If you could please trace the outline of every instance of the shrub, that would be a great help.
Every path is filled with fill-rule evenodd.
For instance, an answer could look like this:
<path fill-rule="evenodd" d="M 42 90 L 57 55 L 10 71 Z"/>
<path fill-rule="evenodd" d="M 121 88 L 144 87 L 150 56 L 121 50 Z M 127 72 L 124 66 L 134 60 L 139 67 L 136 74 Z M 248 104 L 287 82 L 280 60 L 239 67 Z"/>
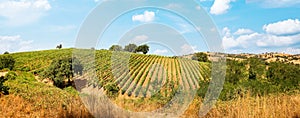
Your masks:
<path fill-rule="evenodd" d="M 78 61 L 75 57 L 74 59 L 70 58 L 66 57 L 68 58 L 57 59 L 59 60 L 54 60 L 48 68 L 43 73 L 43 79 L 48 78 L 52 80 L 53 80 L 55 86 L 60 87 L 58 88 L 63 88 L 71 85 L 71 79 L 73 78 L 74 74 L 80 74 L 81 76 L 83 69 L 83 67 L 79 60 Z M 65 85 L 64 80 L 68 79 L 68 85 Z"/>
<path fill-rule="evenodd" d="M 135 50 L 134 52 L 142 52 L 143 54 L 147 54 L 149 50 L 149 46 L 145 44 L 145 45 L 138 46 Z"/>
<path fill-rule="evenodd" d="M 15 60 L 12 56 L 8 55 L 1 55 L 0 58 L 0 69 L 8 68 L 8 69 L 12 70 L 14 68 L 15 64 Z"/>
<path fill-rule="evenodd" d="M 113 98 L 117 97 L 118 95 L 118 93 L 120 89 L 118 85 L 112 82 L 107 83 L 104 87 L 104 88 L 106 91 L 108 97 Z"/>
<path fill-rule="evenodd" d="M 14 72 L 11 71 L 7 73 L 4 78 L 7 80 L 15 80 L 17 76 L 18 75 Z"/>
<path fill-rule="evenodd" d="M 137 45 L 133 44 L 129 44 L 125 46 L 124 50 L 128 52 L 134 52 L 137 47 Z"/>
<path fill-rule="evenodd" d="M 7 95 L 9 92 L 8 93 L 9 87 L 3 85 L 4 82 L 8 80 L 4 77 L 2 75 L 0 78 L 0 96 L 2 94 Z"/>
<path fill-rule="evenodd" d="M 202 62 L 209 62 L 208 57 L 209 56 L 205 53 L 201 52 L 197 53 L 195 53 L 192 58 L 192 60 L 196 60 Z"/>
<path fill-rule="evenodd" d="M 114 51 L 122 51 L 123 50 L 121 46 L 119 45 L 112 45 L 109 49 L 109 50 Z"/>

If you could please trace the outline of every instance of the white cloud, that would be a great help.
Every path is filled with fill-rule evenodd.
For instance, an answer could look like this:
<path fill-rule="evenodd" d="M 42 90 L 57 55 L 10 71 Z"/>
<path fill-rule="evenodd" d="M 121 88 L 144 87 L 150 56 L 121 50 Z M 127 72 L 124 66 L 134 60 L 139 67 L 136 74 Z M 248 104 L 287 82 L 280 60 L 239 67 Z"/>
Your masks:
<path fill-rule="evenodd" d="M 142 14 L 132 16 L 132 21 L 149 22 L 150 22 L 154 21 L 155 17 L 155 12 L 150 11 L 146 11 Z"/>
<path fill-rule="evenodd" d="M 235 47 L 239 44 L 238 43 L 234 38 L 231 33 L 230 29 L 227 27 L 223 28 L 223 32 L 222 30 L 224 36 L 222 41 L 223 43 L 224 48 L 226 49 L 230 48 Z"/>
<path fill-rule="evenodd" d="M 200 6 L 196 6 L 195 9 L 197 10 L 201 10 L 201 7 Z"/>
<path fill-rule="evenodd" d="M 152 53 L 159 55 L 163 55 L 169 52 L 167 49 L 162 49 L 164 50 L 158 49 L 156 50 Z"/>
<path fill-rule="evenodd" d="M 290 54 L 300 54 L 300 48 L 292 48 L 290 47 L 286 49 L 282 52 L 284 52 Z"/>
<path fill-rule="evenodd" d="M 15 36 L 0 36 L 0 53 L 2 53 L 6 51 L 13 52 L 15 52 L 28 51 L 33 49 L 31 45 L 32 45 L 33 41 L 31 40 L 27 41 L 29 40 L 24 40 L 20 37 L 22 36 L 17 35 Z"/>
<path fill-rule="evenodd" d="M 246 0 L 247 3 L 251 3 L 255 2 L 260 3 L 265 7 L 272 8 L 280 8 L 293 6 L 298 5 L 300 5 L 300 1 L 298 0 Z"/>
<path fill-rule="evenodd" d="M 297 19 L 293 20 L 291 19 L 287 19 L 289 20 L 280 21 L 275 23 L 264 25 L 263 28 L 267 33 L 278 35 L 284 35 L 291 34 L 300 33 L 300 21 Z"/>
<path fill-rule="evenodd" d="M 234 0 L 215 0 L 210 10 L 210 13 L 213 14 L 218 15 L 226 13 L 230 8 L 230 3 L 236 1 Z"/>
<path fill-rule="evenodd" d="M 179 31 L 179 33 L 183 34 L 192 32 L 193 31 L 193 27 L 190 25 L 186 23 L 178 23 Z"/>
<path fill-rule="evenodd" d="M 236 35 L 241 35 L 254 33 L 255 32 L 249 29 L 239 29 L 233 34 Z"/>
<path fill-rule="evenodd" d="M 247 49 L 251 48 L 251 49 L 263 47 L 280 47 L 289 46 L 297 43 L 300 42 L 300 34 L 294 35 L 289 35 L 285 36 L 277 35 L 266 33 L 260 33 L 256 32 L 243 34 L 238 35 L 234 35 L 230 32 L 229 28 L 225 27 L 223 30 L 223 40 L 222 40 L 224 48 L 227 49 L 240 48 Z"/>
<path fill-rule="evenodd" d="M 142 43 L 148 40 L 149 37 L 146 35 L 138 35 L 140 36 L 135 36 L 131 41 L 131 43 L 133 43 L 137 44 Z"/>
<path fill-rule="evenodd" d="M 102 1 L 100 2 L 105 2 L 109 0 L 94 0 L 94 2 L 97 2 L 95 3 Z"/>
<path fill-rule="evenodd" d="M 50 31 L 57 32 L 68 32 L 76 29 L 77 27 L 74 25 L 70 25 L 62 26 L 56 25 L 54 26 L 50 26 L 49 29 Z"/>
<path fill-rule="evenodd" d="M 192 46 L 187 44 L 185 44 L 181 46 L 181 50 L 180 55 L 182 55 L 191 54 L 197 52 L 196 48 L 198 48 L 196 46 Z"/>
<path fill-rule="evenodd" d="M 256 44 L 258 45 L 256 46 L 263 47 L 275 46 L 277 47 L 284 46 L 288 46 L 296 43 L 300 41 L 300 35 L 288 36 L 278 36 L 270 34 L 260 34 Z"/>
<path fill-rule="evenodd" d="M 0 16 L 4 17 L 6 19 L 5 23 L 7 25 L 16 26 L 28 24 L 36 21 L 42 16 L 43 16 L 45 11 L 47 11 L 51 9 L 51 5 L 50 5 L 48 0 L 6 0 L 2 1 L 0 0 Z M 5 25 L 4 24 L 0 24 L 3 25 Z"/>
<path fill-rule="evenodd" d="M 179 4 L 171 3 L 166 6 L 166 8 L 172 9 L 170 8 L 174 9 L 176 8 L 179 9 L 183 7 Z"/>

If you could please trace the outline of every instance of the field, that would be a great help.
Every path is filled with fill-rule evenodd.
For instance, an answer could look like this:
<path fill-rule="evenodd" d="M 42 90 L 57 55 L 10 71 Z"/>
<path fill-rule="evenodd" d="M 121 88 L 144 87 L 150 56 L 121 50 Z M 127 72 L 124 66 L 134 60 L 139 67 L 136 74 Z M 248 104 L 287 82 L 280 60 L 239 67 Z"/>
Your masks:
<path fill-rule="evenodd" d="M 206 92 L 210 79 L 211 64 L 208 62 L 202 62 L 176 57 L 168 57 L 153 55 L 134 54 L 123 52 L 113 52 L 105 50 L 97 50 L 94 55 L 87 54 L 86 58 L 78 57 L 84 66 L 83 76 L 75 76 L 74 80 L 88 78 L 93 69 L 97 76 L 96 76 L 93 82 L 89 81 L 85 82 L 82 86 L 93 85 L 99 86 L 108 95 L 110 100 L 115 104 L 127 110 L 134 111 L 151 111 L 156 109 L 162 107 L 172 99 L 177 91 L 193 91 L 189 94 L 197 94 L 181 117 L 198 117 L 198 112 Z M 223 90 L 216 104 L 206 117 L 263 117 L 267 118 L 272 117 L 300 117 L 300 102 L 299 65 L 293 65 L 272 63 L 267 65 L 255 60 L 250 60 L 249 63 L 230 61 L 228 60 L 226 78 Z M 14 71 L 17 73 L 17 77 L 4 83 L 9 88 L 9 95 L 2 95 L 0 99 L 1 104 L 0 113 L 4 117 L 92 117 L 85 106 L 87 103 L 81 99 L 85 94 L 78 92 L 70 86 L 62 89 L 41 82 L 43 71 L 48 68 L 53 60 L 65 57 L 71 57 L 73 49 L 62 49 L 60 50 L 50 50 L 9 54 L 16 60 Z M 118 111 L 104 112 L 112 109 L 108 106 L 96 111 L 92 111 L 92 114 L 99 113 L 97 115 L 104 117 L 134 117 L 131 113 Z M 93 62 L 89 56 L 96 56 Z M 278 67 L 285 67 L 286 73 Z M 248 76 L 253 74 L 256 76 Z M 80 84 L 75 82 L 76 85 Z"/>

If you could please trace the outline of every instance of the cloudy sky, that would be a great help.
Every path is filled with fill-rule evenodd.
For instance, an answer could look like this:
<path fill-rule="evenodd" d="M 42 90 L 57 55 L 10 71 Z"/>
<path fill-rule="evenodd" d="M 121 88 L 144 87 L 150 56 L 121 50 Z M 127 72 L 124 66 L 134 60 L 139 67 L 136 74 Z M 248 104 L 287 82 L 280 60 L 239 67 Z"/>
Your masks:
<path fill-rule="evenodd" d="M 200 6 L 195 8 L 205 10 L 217 26 L 217 30 L 221 36 L 222 44 L 226 52 L 231 53 L 244 53 L 282 52 L 296 54 L 300 54 L 300 2 L 293 0 L 196 0 Z M 110 0 L 75 0 L 71 2 L 63 0 L 0 0 L 0 54 L 6 51 L 13 52 L 17 52 L 37 50 L 52 49 L 58 44 L 62 43 L 64 47 L 74 47 L 76 40 L 77 34 L 82 24 L 90 12 L 99 5 Z M 194 28 L 184 21 L 180 15 L 153 8 L 146 8 L 131 11 L 119 17 L 107 30 L 104 34 L 97 47 L 107 49 L 111 44 L 116 44 L 125 37 L 132 42 L 137 44 L 153 40 L 157 40 L 155 34 L 147 33 L 151 31 L 157 31 L 162 32 L 157 28 L 143 32 L 131 32 L 127 29 L 133 29 L 143 24 L 160 23 L 173 28 L 179 34 L 171 35 L 175 32 L 165 30 L 163 34 L 155 33 L 163 38 L 158 40 L 169 38 L 176 39 L 180 33 L 188 42 L 178 46 L 179 54 L 187 54 L 196 51 L 209 51 L 209 47 L 205 43 L 205 39 L 201 37 L 197 31 L 202 28 Z M 171 55 L 174 50 L 168 48 L 168 44 L 160 45 L 154 43 L 148 42 L 151 46 L 150 53 L 154 54 Z M 186 10 L 179 4 L 174 4 L 170 3 L 167 8 L 175 8 Z M 192 14 L 197 14 L 197 12 L 193 12 Z"/>

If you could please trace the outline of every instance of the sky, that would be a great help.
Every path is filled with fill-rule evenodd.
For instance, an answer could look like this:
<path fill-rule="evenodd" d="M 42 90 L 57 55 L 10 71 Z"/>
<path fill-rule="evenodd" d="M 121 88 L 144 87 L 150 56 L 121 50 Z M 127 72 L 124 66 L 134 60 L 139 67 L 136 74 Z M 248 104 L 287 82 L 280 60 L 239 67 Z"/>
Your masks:
<path fill-rule="evenodd" d="M 202 16 L 211 19 L 217 29 L 209 29 L 212 31 L 218 32 L 220 36 L 220 41 L 225 53 L 250 53 L 279 52 L 294 54 L 300 54 L 300 1 L 290 0 L 195 0 L 198 5 L 192 8 L 184 8 L 182 4 L 169 3 L 165 8 L 174 9 L 179 9 L 188 14 L 177 14 L 171 10 L 149 7 L 134 9 L 129 11 L 125 11 L 108 25 L 105 30 L 100 36 L 95 47 L 98 49 L 107 49 L 114 44 L 118 44 L 123 46 L 129 43 L 142 44 L 146 44 L 150 45 L 150 54 L 169 55 L 182 55 L 200 51 L 210 51 L 212 48 L 209 38 L 205 38 L 202 31 L 209 27 L 197 27 L 196 23 L 191 25 L 191 20 L 187 20 L 188 15 L 195 16 L 199 14 L 201 9 L 207 14 Z M 72 2 L 63 0 L 0 0 L 0 53 L 9 52 L 18 52 L 40 50 L 53 49 L 59 44 L 63 44 L 63 48 L 75 47 L 78 34 L 82 25 L 92 11 L 111 0 L 73 0 Z M 114 10 L 104 10 L 102 17 L 94 20 L 100 22 Z M 117 7 L 113 9 L 120 9 L 126 4 L 118 4 L 120 8 Z M 200 22 L 204 26 L 206 22 Z"/>

